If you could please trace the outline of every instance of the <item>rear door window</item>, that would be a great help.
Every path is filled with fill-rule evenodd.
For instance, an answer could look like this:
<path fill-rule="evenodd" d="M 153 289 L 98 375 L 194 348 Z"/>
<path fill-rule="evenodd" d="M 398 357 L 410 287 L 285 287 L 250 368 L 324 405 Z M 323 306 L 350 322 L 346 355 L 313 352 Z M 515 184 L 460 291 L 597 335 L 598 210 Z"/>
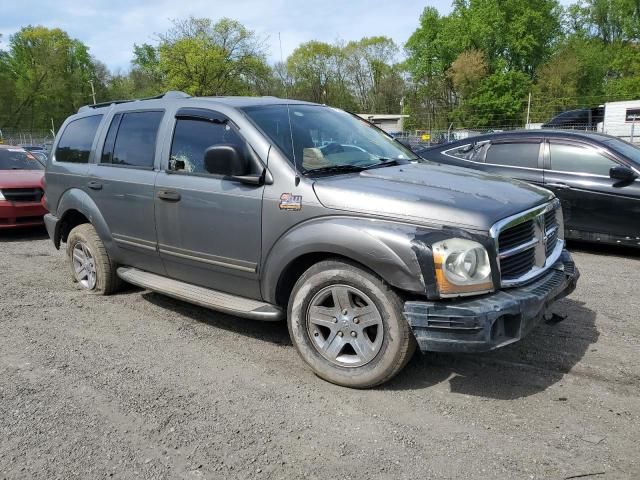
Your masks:
<path fill-rule="evenodd" d="M 501 143 L 491 144 L 487 150 L 485 162 L 490 164 L 514 167 L 529 168 L 539 168 L 538 162 L 540 147 L 540 142 L 511 142 L 507 143 Z"/>
<path fill-rule="evenodd" d="M 618 164 L 605 156 L 592 147 L 551 142 L 550 145 L 550 153 L 551 169 L 553 170 L 574 173 L 580 173 L 607 176 L 608 178 L 610 168 Z"/>
<path fill-rule="evenodd" d="M 124 113 L 120 119 L 114 118 L 110 127 L 101 159 L 101 164 L 111 164 L 115 166 L 124 166 L 142 168 L 153 168 L 155 155 L 157 134 L 163 115 L 163 111 L 141 111 Z M 109 144 L 115 134 L 115 142 L 112 148 Z M 119 119 L 119 126 L 116 124 Z"/>
<path fill-rule="evenodd" d="M 66 127 L 58 143 L 55 153 L 55 159 L 57 162 L 78 163 L 88 163 L 93 142 L 98 128 L 103 116 L 101 115 L 94 115 L 71 121 Z"/>

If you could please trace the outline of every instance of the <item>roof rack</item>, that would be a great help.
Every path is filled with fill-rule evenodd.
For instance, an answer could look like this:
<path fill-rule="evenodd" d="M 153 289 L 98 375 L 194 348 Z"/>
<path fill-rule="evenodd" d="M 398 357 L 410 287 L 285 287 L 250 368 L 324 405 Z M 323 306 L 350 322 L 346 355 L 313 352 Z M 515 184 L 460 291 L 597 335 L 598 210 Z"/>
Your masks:
<path fill-rule="evenodd" d="M 118 104 L 140 101 L 162 99 L 168 99 L 172 98 L 179 99 L 190 98 L 191 96 L 183 92 L 179 91 L 167 91 L 167 92 L 156 96 L 137 99 L 121 100 L 114 100 L 105 102 L 82 106 L 78 111 L 78 113 L 91 109 L 100 108 Z"/>

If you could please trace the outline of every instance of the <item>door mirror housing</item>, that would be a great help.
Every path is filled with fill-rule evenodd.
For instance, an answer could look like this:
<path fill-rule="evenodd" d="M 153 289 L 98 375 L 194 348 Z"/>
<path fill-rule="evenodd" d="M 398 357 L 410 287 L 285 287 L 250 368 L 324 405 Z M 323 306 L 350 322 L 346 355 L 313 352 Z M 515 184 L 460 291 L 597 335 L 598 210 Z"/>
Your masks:
<path fill-rule="evenodd" d="M 619 165 L 610 168 L 609 174 L 610 178 L 624 182 L 629 182 L 634 180 L 637 176 L 635 172 L 628 167 Z"/>
<path fill-rule="evenodd" d="M 236 177 L 242 177 L 250 174 L 250 164 L 247 155 L 235 145 L 231 144 L 221 144 L 208 147 L 204 154 L 204 165 L 207 172 L 211 174 Z"/>

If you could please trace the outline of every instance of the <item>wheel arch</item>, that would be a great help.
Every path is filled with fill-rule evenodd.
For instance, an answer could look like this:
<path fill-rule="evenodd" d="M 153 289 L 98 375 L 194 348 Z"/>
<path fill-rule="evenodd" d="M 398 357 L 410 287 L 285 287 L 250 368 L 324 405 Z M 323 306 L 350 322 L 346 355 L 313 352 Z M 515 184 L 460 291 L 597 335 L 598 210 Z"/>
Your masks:
<path fill-rule="evenodd" d="M 108 250 L 112 250 L 115 245 L 107 224 L 99 209 L 91 197 L 85 192 L 79 189 L 69 189 L 61 196 L 56 213 L 58 220 L 54 237 L 54 243 L 58 249 L 61 242 L 66 242 L 70 231 L 80 224 L 89 223 L 95 228 L 98 235 Z"/>
<path fill-rule="evenodd" d="M 327 259 L 340 259 L 355 263 L 379 276 L 392 286 L 408 292 L 422 293 L 426 290 L 418 259 L 411 245 L 416 233 L 416 227 L 388 222 L 357 218 L 332 217 L 312 220 L 298 226 L 287 232 L 273 245 L 263 264 L 262 292 L 264 300 L 281 305 L 286 305 L 290 293 L 295 283 L 302 273 L 314 264 Z"/>

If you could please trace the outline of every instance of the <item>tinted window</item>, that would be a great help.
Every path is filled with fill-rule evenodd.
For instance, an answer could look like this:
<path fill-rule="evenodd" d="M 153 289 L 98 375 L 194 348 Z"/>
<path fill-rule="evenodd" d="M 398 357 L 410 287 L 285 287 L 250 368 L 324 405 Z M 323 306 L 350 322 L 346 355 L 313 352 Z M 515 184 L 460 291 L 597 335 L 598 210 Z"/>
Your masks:
<path fill-rule="evenodd" d="M 113 150 L 116 136 L 122 115 L 117 113 L 113 118 L 106 138 L 100 162 L 103 163 L 112 163 L 113 154 Z"/>
<path fill-rule="evenodd" d="M 225 123 L 215 123 L 202 120 L 178 119 L 176 124 L 169 163 L 169 170 L 203 174 L 207 173 L 204 162 L 204 153 L 210 146 L 222 144 L 230 144 L 235 145 L 242 150 L 245 144 L 232 127 Z"/>
<path fill-rule="evenodd" d="M 102 119 L 102 115 L 93 115 L 95 116 L 84 117 L 70 122 L 65 129 L 58 143 L 55 154 L 56 162 L 88 163 L 92 144 L 99 125 Z"/>
<path fill-rule="evenodd" d="M 33 154 L 27 152 L 20 148 L 0 148 L 0 170 L 42 170 L 43 166 L 37 161 Z"/>
<path fill-rule="evenodd" d="M 132 166 L 136 167 L 149 168 L 153 167 L 157 133 L 164 112 L 152 111 L 134 112 L 123 114 L 117 133 L 111 161 L 115 165 Z"/>
<path fill-rule="evenodd" d="M 616 152 L 624 156 L 636 164 L 636 168 L 640 168 L 640 147 L 620 139 L 609 139 L 605 141 L 608 146 Z"/>
<path fill-rule="evenodd" d="M 486 156 L 486 163 L 509 166 L 533 168 L 538 168 L 539 143 L 515 143 L 493 144 L 489 146 Z"/>
<path fill-rule="evenodd" d="M 639 121 L 640 119 L 640 108 L 635 108 L 631 109 L 627 109 L 626 112 L 626 122 L 632 122 Z"/>
<path fill-rule="evenodd" d="M 608 176 L 610 168 L 618 164 L 598 153 L 595 149 L 591 148 L 562 144 L 556 144 L 552 143 L 550 146 L 550 151 L 551 169 L 559 171 L 594 174 Z"/>

